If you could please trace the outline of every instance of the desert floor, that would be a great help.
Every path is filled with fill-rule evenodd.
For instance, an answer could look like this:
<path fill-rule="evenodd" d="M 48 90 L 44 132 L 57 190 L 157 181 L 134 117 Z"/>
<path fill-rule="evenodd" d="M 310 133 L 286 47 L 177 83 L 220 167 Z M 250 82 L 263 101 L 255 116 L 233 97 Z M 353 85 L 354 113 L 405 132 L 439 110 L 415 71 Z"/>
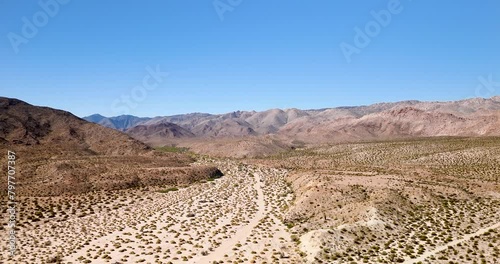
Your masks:
<path fill-rule="evenodd" d="M 17 235 L 19 250 L 15 259 L 8 259 L 7 254 L 2 255 L 0 261 L 11 263 L 97 263 L 214 263 L 214 261 L 256 263 L 296 263 L 300 260 L 296 243 L 291 240 L 291 235 L 281 220 L 283 212 L 293 198 L 290 187 L 285 184 L 286 171 L 244 165 L 233 162 L 217 162 L 217 166 L 222 169 L 225 175 L 221 178 L 171 190 L 160 191 L 151 189 L 129 190 L 114 192 L 103 192 L 65 198 L 29 198 L 21 204 L 27 207 L 37 209 L 43 213 L 35 214 L 41 218 L 34 223 L 29 221 L 19 230 Z M 64 205 L 58 207 L 53 204 Z"/>
<path fill-rule="evenodd" d="M 433 140 L 335 145 L 310 149 L 296 150 L 273 157 L 250 160 L 224 159 L 214 160 L 201 155 L 192 166 L 207 165 L 219 168 L 225 175 L 217 179 L 203 180 L 187 185 L 136 188 L 116 191 L 98 191 L 84 194 L 52 197 L 18 197 L 17 242 L 19 250 L 14 258 L 8 258 L 7 243 L 1 245 L 0 263 L 270 263 L 437 263 L 441 264 L 476 263 L 500 263 L 500 186 L 498 181 L 500 173 L 500 139 L 441 139 Z M 161 168 L 149 162 L 148 167 L 137 171 L 145 175 Z M 0 236 L 7 237 L 5 225 L 0 228 Z M 0 217 L 7 219 L 6 207 Z"/>

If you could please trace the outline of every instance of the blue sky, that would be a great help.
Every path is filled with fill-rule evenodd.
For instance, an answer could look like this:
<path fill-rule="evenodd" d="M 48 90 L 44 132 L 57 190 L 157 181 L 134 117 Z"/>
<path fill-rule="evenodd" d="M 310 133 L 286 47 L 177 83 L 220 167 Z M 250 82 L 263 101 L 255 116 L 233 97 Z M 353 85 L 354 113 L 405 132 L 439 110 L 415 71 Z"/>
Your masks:
<path fill-rule="evenodd" d="M 49 8 L 44 8 L 36 1 L 0 0 L 0 96 L 15 97 L 36 105 L 43 105 L 66 110 L 80 116 L 96 113 L 112 116 L 126 113 L 141 116 L 151 116 L 195 112 L 223 113 L 238 110 L 263 110 L 273 108 L 293 108 L 310 109 L 411 99 L 441 101 L 500 94 L 500 2 L 496 0 L 475 1 L 385 0 L 362 1 L 300 0 L 275 1 L 253 0 L 173 0 L 154 1 L 42 0 Z M 359 28 L 370 44 L 356 45 L 355 38 L 360 38 L 355 28 Z M 342 42 L 357 51 L 349 56 L 349 63 L 341 47 Z M 495 85 L 479 90 L 480 78 L 493 80 Z M 168 72 L 168 76 L 161 73 L 151 75 L 151 71 Z M 375 18 L 372 11 L 378 14 L 380 21 Z M 388 11 L 391 18 L 383 17 Z M 36 34 L 28 30 L 35 28 Z"/>

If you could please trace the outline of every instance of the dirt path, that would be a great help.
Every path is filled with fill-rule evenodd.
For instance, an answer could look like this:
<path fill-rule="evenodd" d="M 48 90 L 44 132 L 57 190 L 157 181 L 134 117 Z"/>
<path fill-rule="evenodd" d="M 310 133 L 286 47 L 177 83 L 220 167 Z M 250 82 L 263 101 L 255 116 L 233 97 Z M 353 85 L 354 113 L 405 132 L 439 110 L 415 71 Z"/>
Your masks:
<path fill-rule="evenodd" d="M 255 216 L 246 226 L 242 226 L 231 238 L 226 240 L 214 251 L 210 253 L 206 256 L 194 261 L 193 263 L 209 263 L 223 259 L 226 254 L 230 256 L 235 254 L 231 254 L 232 249 L 239 243 L 245 240 L 263 217 L 265 216 L 265 207 L 264 194 L 263 194 L 261 178 L 259 173 L 254 173 L 255 181 L 254 188 L 257 192 L 256 202 L 258 207 L 258 210 Z"/>
<path fill-rule="evenodd" d="M 476 232 L 471 234 L 466 235 L 461 239 L 455 240 L 442 246 L 438 247 L 435 249 L 431 251 L 426 252 L 418 258 L 405 261 L 404 263 L 406 264 L 410 264 L 424 261 L 428 258 L 442 251 L 446 250 L 450 246 L 455 246 L 458 244 L 468 240 L 474 237 L 479 236 L 487 232 L 492 229 L 496 229 L 500 227 L 500 222 L 488 227 L 480 229 Z"/>

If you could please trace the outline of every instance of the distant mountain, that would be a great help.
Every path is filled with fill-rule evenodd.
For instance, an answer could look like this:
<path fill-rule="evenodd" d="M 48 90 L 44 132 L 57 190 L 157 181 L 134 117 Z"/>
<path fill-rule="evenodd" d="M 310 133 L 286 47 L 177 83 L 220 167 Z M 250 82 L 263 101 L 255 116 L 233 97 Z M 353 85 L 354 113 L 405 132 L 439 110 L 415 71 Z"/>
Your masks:
<path fill-rule="evenodd" d="M 408 101 L 393 103 L 384 103 L 347 109 L 331 109 L 291 122 L 280 128 L 279 135 L 285 138 L 292 138 L 312 143 L 389 139 L 415 137 L 454 136 L 500 136 L 500 97 L 494 97 L 489 99 L 481 99 L 477 98 L 452 102 L 430 102 Z"/>
<path fill-rule="evenodd" d="M 130 115 L 124 115 L 113 117 L 105 117 L 98 114 L 93 115 L 82 118 L 90 122 L 96 123 L 101 125 L 105 127 L 112 128 L 120 131 L 124 131 L 129 128 L 133 127 L 143 122 L 150 120 L 152 118 L 143 118 Z"/>
<path fill-rule="evenodd" d="M 239 111 L 217 115 L 199 113 L 162 117 L 135 119 L 140 128 L 126 130 L 135 137 L 144 140 L 144 135 L 148 135 L 146 142 L 155 144 L 169 143 L 172 139 L 189 138 L 195 137 L 200 138 L 235 138 L 271 135 L 282 140 L 316 143 L 384 139 L 408 137 L 454 136 L 477 136 L 500 135 L 499 117 L 500 109 L 500 97 L 496 96 L 488 99 L 478 98 L 447 102 L 437 102 L 405 101 L 390 103 L 381 103 L 365 106 L 338 107 L 315 110 L 283 109 L 273 109 L 261 112 L 251 111 Z M 175 124 L 184 129 L 182 133 L 157 133 L 158 128 L 153 125 L 166 124 Z M 101 124 L 110 120 L 115 120 L 119 117 L 104 119 L 96 115 L 91 118 Z M 138 130 L 142 136 L 137 136 Z"/>
<path fill-rule="evenodd" d="M 308 112 L 296 109 L 288 109 L 286 110 L 276 109 L 261 112 L 251 111 L 239 111 L 218 115 L 202 114 L 198 113 L 183 115 L 179 115 L 172 117 L 157 117 L 146 122 L 143 124 L 151 124 L 161 122 L 169 122 L 174 123 L 190 131 L 198 137 L 231 137 L 252 136 L 265 135 L 277 132 L 279 128 L 297 118 L 309 115 Z"/>
<path fill-rule="evenodd" d="M 153 145 L 160 145 L 165 139 L 182 138 L 191 138 L 196 136 L 189 131 L 173 123 L 164 122 L 162 123 L 156 123 L 148 125 L 139 125 L 128 129 L 125 132 L 134 138 Z M 159 144 L 155 143 L 159 140 Z"/>
<path fill-rule="evenodd" d="M 90 122 L 97 123 L 101 122 L 103 119 L 107 119 L 107 118 L 99 114 L 96 114 L 82 118 L 85 120 Z"/>

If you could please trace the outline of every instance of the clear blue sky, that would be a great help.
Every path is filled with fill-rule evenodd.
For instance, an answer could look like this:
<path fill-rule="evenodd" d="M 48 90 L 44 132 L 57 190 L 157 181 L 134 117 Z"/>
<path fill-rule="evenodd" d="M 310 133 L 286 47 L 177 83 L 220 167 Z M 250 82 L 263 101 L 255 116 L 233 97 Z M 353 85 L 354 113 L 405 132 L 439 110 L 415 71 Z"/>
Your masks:
<path fill-rule="evenodd" d="M 401 0 L 398 14 L 391 14 L 391 21 L 370 38 L 372 42 L 358 50 L 360 54 L 352 54 L 349 64 L 340 47 L 342 42 L 354 46 L 355 27 L 365 30 L 365 26 L 375 20 L 370 11 L 388 10 L 389 0 L 364 1 L 300 0 L 275 1 L 263 0 L 243 0 L 220 17 L 212 0 L 105 1 L 91 0 L 73 1 L 45 11 L 37 1 L 0 0 L 0 96 L 15 97 L 33 104 L 68 110 L 79 116 L 100 113 L 107 116 L 129 113 L 140 116 L 151 116 L 193 112 L 223 113 L 238 110 L 263 110 L 273 108 L 295 108 L 309 109 L 412 99 L 425 100 L 456 100 L 477 96 L 478 77 L 492 75 L 493 81 L 500 83 L 500 1 Z M 151 91 L 141 87 L 143 79 L 148 76 L 147 66 L 153 69 L 157 66 L 170 74 L 158 83 L 153 77 L 146 80 L 157 87 Z M 478 95 L 500 95 L 500 85 L 496 84 Z M 30 24 L 37 18 L 36 36 L 26 28 L 24 16 Z M 130 95 L 135 91 L 131 106 L 126 107 L 122 95 Z M 219 0 L 219 8 L 227 7 L 229 0 Z"/>

